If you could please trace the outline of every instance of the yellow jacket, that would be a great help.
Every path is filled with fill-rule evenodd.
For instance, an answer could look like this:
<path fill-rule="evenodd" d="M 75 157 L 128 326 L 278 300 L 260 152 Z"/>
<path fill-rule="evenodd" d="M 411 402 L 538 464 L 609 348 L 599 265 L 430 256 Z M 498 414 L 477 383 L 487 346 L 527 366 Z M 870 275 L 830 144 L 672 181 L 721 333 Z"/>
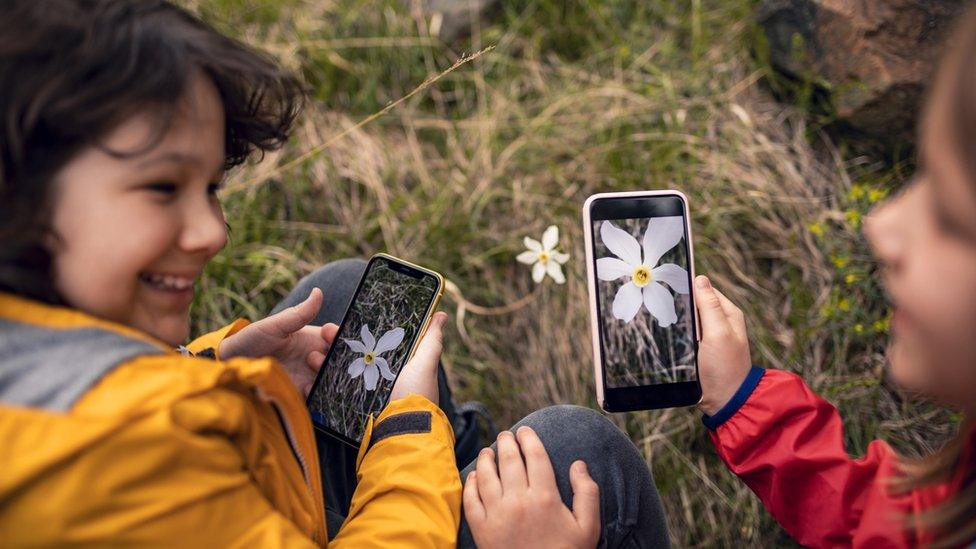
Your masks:
<path fill-rule="evenodd" d="M 341 547 L 454 547 L 460 514 L 460 484 L 453 451 L 453 431 L 439 407 L 416 394 L 393 402 L 369 425 L 358 458 L 358 484 L 347 520 L 335 541 L 327 542 L 319 466 L 313 430 L 305 404 L 285 372 L 271 359 L 234 359 L 223 361 L 182 355 L 143 333 L 69 309 L 54 307 L 0 293 L 0 546 L 131 545 Z M 192 342 L 190 351 L 217 349 L 221 340 L 247 324 L 241 321 Z"/>

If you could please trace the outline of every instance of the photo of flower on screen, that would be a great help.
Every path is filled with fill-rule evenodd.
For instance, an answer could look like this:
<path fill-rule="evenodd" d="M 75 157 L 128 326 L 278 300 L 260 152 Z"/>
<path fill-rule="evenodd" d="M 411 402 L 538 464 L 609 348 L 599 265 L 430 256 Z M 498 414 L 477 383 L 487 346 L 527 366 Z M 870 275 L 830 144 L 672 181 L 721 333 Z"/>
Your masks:
<path fill-rule="evenodd" d="M 691 305 L 687 254 L 682 241 L 684 237 L 684 219 L 678 216 L 595 221 L 593 226 L 596 257 L 596 270 L 607 387 L 636 386 L 694 380 L 695 374 Z"/>

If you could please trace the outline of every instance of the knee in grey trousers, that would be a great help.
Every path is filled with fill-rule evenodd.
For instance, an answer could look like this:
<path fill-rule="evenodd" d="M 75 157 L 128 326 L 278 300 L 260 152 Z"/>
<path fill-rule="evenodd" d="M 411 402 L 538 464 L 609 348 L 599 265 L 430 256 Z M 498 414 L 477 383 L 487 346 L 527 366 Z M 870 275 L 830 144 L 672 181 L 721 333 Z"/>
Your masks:
<path fill-rule="evenodd" d="M 571 405 L 555 405 L 533 412 L 510 428 L 513 433 L 523 425 L 531 427 L 540 437 L 552 462 L 561 499 L 568 507 L 572 507 L 572 490 L 569 478 L 569 466 L 577 460 L 583 460 L 587 465 L 588 471 L 600 488 L 602 530 L 599 547 L 618 548 L 645 548 L 670 546 L 663 510 L 650 470 L 632 441 L 601 413 L 588 408 Z M 467 522 L 462 518 L 458 547 L 475 547 Z M 462 483 L 475 466 L 473 462 L 460 471 Z"/>

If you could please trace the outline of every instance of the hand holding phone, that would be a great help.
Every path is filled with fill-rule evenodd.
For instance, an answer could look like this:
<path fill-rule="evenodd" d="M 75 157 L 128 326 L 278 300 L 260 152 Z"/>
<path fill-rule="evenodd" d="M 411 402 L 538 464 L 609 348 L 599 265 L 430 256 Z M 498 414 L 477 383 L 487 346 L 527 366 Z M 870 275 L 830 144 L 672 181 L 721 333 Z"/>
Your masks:
<path fill-rule="evenodd" d="M 751 368 L 750 352 L 744 316 L 741 310 L 736 306 L 717 289 L 713 287 L 706 276 L 697 276 L 695 282 L 698 310 L 700 314 L 702 329 L 702 336 L 699 348 L 699 367 L 703 396 L 698 408 L 707 415 L 714 415 L 730 400 L 747 376 Z"/>
<path fill-rule="evenodd" d="M 423 396 L 434 403 L 438 403 L 439 396 L 437 370 L 442 352 L 443 326 L 447 318 L 447 313 L 440 312 L 434 314 L 412 358 L 406 363 L 396 381 L 390 394 L 390 400 L 397 400 L 412 394 Z"/>

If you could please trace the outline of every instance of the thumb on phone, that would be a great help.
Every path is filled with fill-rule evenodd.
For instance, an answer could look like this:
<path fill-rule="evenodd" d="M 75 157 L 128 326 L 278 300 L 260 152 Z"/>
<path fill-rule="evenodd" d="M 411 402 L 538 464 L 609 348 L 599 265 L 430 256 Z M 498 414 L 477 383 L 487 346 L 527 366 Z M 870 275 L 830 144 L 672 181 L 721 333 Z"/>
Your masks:
<path fill-rule="evenodd" d="M 391 400 L 402 398 L 410 394 L 417 394 L 425 397 L 433 403 L 438 403 L 437 370 L 442 351 L 443 331 L 443 326 L 447 318 L 446 313 L 439 312 L 434 314 L 421 341 L 412 357 L 403 368 L 398 377 L 391 392 Z"/>

